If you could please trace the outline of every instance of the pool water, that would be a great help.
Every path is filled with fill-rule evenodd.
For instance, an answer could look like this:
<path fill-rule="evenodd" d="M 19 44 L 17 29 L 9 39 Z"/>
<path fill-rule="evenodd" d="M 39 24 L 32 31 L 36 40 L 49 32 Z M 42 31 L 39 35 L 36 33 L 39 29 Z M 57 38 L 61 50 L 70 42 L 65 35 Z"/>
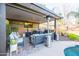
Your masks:
<path fill-rule="evenodd" d="M 64 48 L 64 52 L 65 56 L 79 56 L 79 45 L 77 45 L 75 46 L 66 48 L 65 50 Z"/>

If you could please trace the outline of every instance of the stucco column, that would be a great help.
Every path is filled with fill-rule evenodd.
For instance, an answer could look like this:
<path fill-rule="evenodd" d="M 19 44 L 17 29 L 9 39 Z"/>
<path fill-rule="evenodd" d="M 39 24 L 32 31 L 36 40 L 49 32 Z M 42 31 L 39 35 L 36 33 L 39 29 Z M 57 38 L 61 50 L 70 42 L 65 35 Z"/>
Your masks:
<path fill-rule="evenodd" d="M 0 3 L 0 55 L 6 55 L 6 22 L 5 24 L 6 20 L 6 17 L 5 12 L 6 14 L 5 5 L 6 4 Z"/>

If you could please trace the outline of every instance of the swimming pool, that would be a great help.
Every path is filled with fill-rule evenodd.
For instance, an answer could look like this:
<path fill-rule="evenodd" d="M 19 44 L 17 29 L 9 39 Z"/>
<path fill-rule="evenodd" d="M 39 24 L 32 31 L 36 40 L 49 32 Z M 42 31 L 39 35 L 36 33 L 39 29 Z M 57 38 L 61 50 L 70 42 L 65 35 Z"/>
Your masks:
<path fill-rule="evenodd" d="M 77 45 L 75 46 L 69 47 L 64 49 L 64 52 L 65 56 L 79 56 L 79 45 Z"/>

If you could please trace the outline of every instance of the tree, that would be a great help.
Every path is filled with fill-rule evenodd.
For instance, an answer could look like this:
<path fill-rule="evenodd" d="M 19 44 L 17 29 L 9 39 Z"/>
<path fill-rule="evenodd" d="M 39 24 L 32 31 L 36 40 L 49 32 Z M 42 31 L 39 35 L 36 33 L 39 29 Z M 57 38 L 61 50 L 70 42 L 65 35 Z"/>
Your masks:
<path fill-rule="evenodd" d="M 79 11 L 72 11 L 67 14 L 68 19 L 70 15 L 74 16 L 77 20 L 78 25 L 79 23 Z"/>

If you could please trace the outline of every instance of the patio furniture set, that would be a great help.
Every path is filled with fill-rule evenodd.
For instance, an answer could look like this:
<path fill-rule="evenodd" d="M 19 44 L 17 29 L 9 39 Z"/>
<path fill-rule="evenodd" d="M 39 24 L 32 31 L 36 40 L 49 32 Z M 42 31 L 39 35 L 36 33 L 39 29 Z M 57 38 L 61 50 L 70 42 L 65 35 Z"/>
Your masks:
<path fill-rule="evenodd" d="M 11 34 L 10 37 L 10 39 L 15 39 L 17 42 L 14 46 L 10 45 L 10 53 L 12 53 L 14 51 L 18 52 L 17 48 L 18 50 L 18 47 L 23 48 L 26 44 L 24 46 L 24 40 L 26 39 L 25 43 L 27 40 L 27 44 L 28 43 L 34 47 L 39 44 L 45 43 L 46 47 L 47 45 L 47 38 L 48 34 L 45 30 L 44 32 L 40 31 L 34 31 L 32 32 L 25 32 L 25 35 L 22 37 L 17 36 L 19 35 L 13 34 L 15 35 Z M 51 38 L 51 41 L 53 41 L 54 37 L 54 32 L 50 32 L 49 34 Z M 11 35 L 15 37 L 16 38 L 12 38 Z"/>

